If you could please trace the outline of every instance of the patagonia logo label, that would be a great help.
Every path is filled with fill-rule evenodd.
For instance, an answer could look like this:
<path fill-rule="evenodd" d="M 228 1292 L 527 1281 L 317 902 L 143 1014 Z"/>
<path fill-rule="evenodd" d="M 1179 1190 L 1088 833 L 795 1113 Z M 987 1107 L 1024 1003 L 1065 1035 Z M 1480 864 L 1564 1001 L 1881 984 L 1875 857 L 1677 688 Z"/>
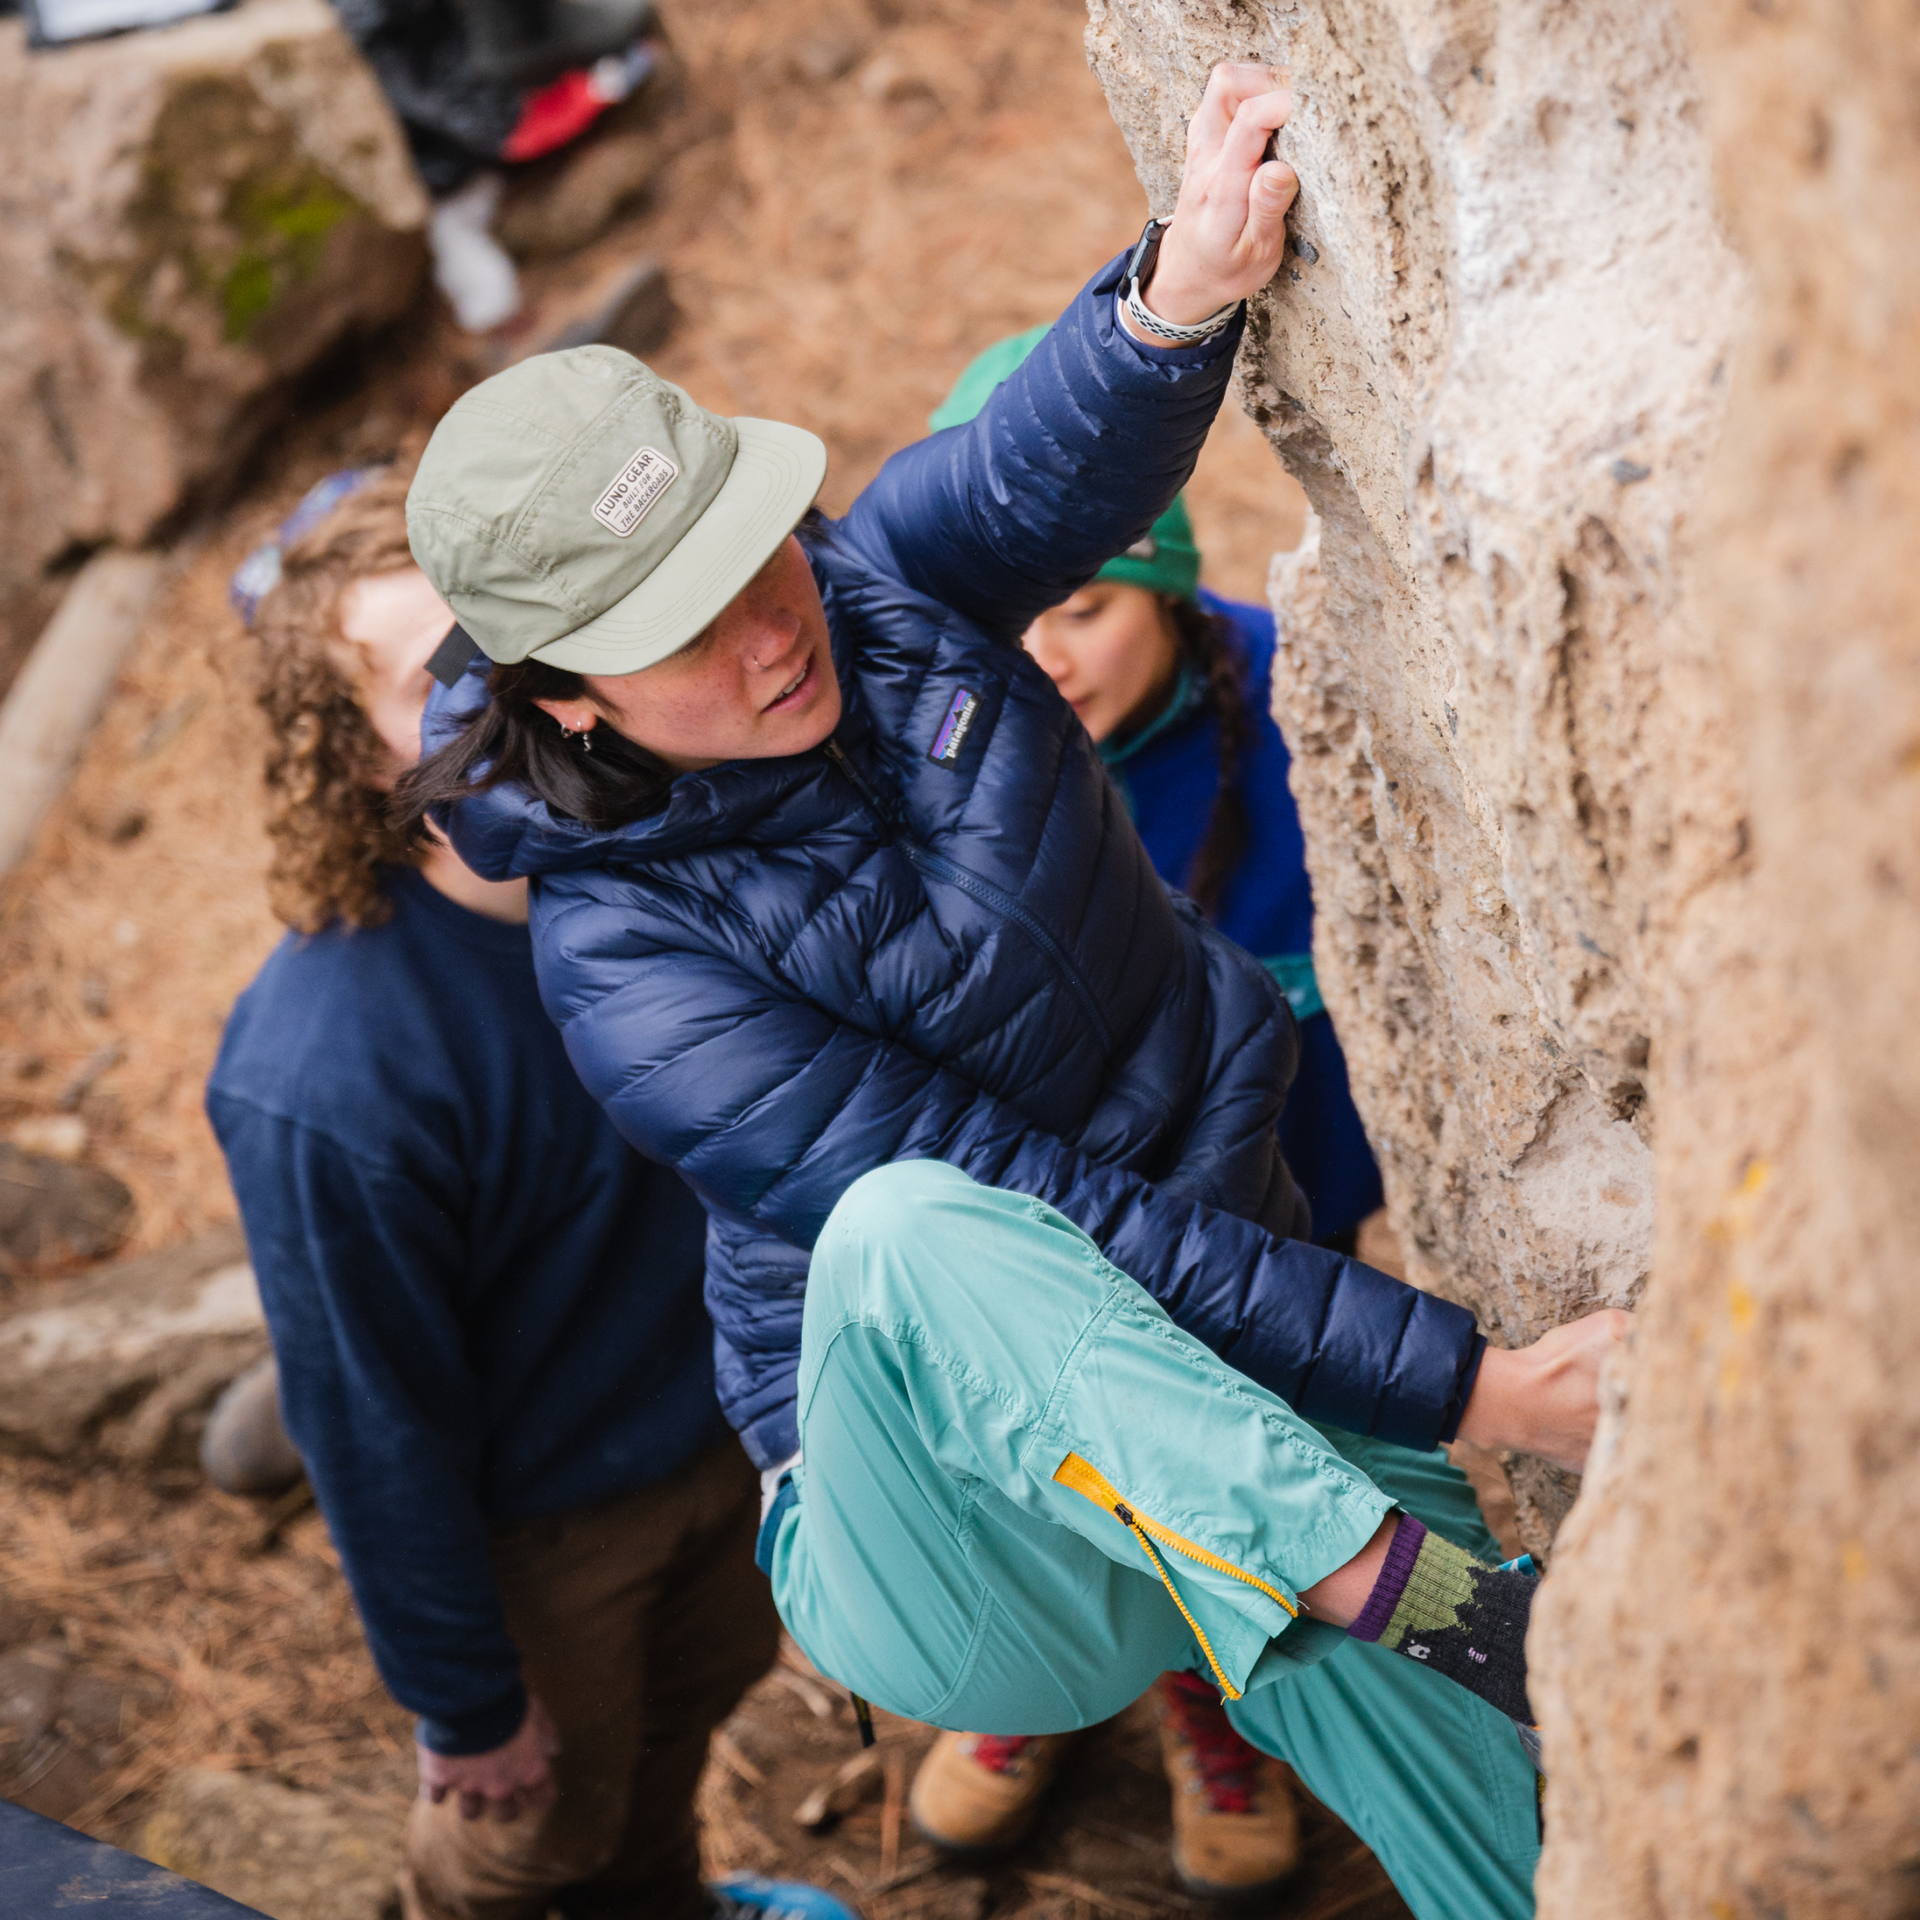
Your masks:
<path fill-rule="evenodd" d="M 674 462 L 653 448 L 643 447 L 634 454 L 592 508 L 593 516 L 616 535 L 623 538 L 631 534 L 676 478 L 680 470 Z"/>
<path fill-rule="evenodd" d="M 928 757 L 937 764 L 950 767 L 955 764 L 978 711 L 979 703 L 973 691 L 963 688 L 956 691 L 937 732 Z"/>

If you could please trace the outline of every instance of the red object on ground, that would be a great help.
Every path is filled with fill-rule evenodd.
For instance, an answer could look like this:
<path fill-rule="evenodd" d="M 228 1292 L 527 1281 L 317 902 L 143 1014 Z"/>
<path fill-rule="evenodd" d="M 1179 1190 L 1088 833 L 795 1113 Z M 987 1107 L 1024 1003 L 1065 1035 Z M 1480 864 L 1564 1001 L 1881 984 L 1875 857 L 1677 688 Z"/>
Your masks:
<path fill-rule="evenodd" d="M 1171 1673 L 1161 1677 L 1163 1706 L 1175 1727 L 1192 1747 L 1213 1811 L 1245 1814 L 1253 1810 L 1253 1787 L 1261 1755 L 1232 1728 L 1216 1691 L 1195 1674 Z"/>
<path fill-rule="evenodd" d="M 567 72 L 526 99 L 519 120 L 500 150 L 501 158 L 510 162 L 527 162 L 561 148 L 581 136 L 612 102 L 598 89 L 590 69 L 575 69 Z"/>

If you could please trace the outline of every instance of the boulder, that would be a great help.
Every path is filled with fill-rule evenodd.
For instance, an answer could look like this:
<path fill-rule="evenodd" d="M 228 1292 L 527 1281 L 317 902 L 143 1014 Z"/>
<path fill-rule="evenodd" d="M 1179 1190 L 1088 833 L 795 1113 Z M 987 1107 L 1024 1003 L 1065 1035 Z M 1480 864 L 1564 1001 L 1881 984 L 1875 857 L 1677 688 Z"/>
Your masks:
<path fill-rule="evenodd" d="M 1386 10 L 1347 0 L 1092 0 L 1089 48 L 1156 209 L 1173 201 L 1184 123 L 1216 58 L 1290 66 L 1297 114 L 1279 143 L 1304 180 L 1285 269 L 1252 307 L 1240 394 L 1318 510 L 1315 539 L 1275 567 L 1276 690 L 1320 908 L 1315 955 L 1414 1279 L 1470 1303 L 1493 1338 L 1516 1344 L 1603 1302 L 1639 1308 L 1633 1351 L 1606 1385 L 1599 1437 L 1543 1587 L 1529 1644 L 1548 1775 L 1539 1899 L 1545 1920 L 1876 1920 L 1913 1911 L 1920 1846 L 1920 1300 L 1911 1278 L 1920 1217 L 1920 595 L 1920 257 L 1910 243 L 1920 42 L 1891 5 L 1727 0 L 1449 0 Z M 1576 1487 L 1525 1461 L 1515 1474 L 1529 1544 L 1545 1546 Z"/>
<path fill-rule="evenodd" d="M 108 1170 L 0 1143 L 0 1271 L 15 1275 L 102 1259 L 116 1250 L 132 1226 L 135 1208 L 130 1190 Z"/>
<path fill-rule="evenodd" d="M 0 1450 L 65 1458 L 101 1458 L 137 1466 L 193 1464 L 205 1411 L 225 1386 L 268 1351 L 268 1338 L 256 1287 L 238 1229 L 224 1229 L 163 1253 L 119 1263 L 74 1281 L 47 1283 L 0 1320 Z"/>
<path fill-rule="evenodd" d="M 1738 1920 L 1873 1920 L 1920 1911 L 1920 1233 L 1920 441 L 1920 260 L 1911 233 L 1920 193 L 1920 41 L 1908 16 L 1884 5 L 1797 0 L 1774 15 L 1731 0 L 1683 0 L 1722 202 L 1757 286 L 1757 310 L 1728 369 L 1728 422 L 1689 511 L 1688 587 L 1715 651 L 1738 748 L 1742 874 L 1670 964 L 1656 1036 L 1660 1220 L 1640 1331 L 1534 1629 L 1551 1768 L 1541 1910 L 1619 1920 L 1686 1914 Z M 1674 784 L 1695 792 L 1691 760 Z"/>
<path fill-rule="evenodd" d="M 393 1906 L 396 1877 L 402 1862 L 406 1799 L 396 1794 L 391 1806 L 290 1788 L 263 1774 L 189 1768 L 166 1778 L 139 1844 L 144 1857 L 278 1920 L 380 1920 Z"/>
<path fill-rule="evenodd" d="M 10 534 L 0 561 L 0 616 L 20 624 L 43 607 L 46 569 L 103 541 L 137 545 L 233 474 L 294 381 L 347 341 L 388 324 L 412 302 L 424 271 L 426 206 L 396 121 L 323 0 L 250 0 L 237 11 L 67 49 L 29 52 L 19 20 L 0 20 L 0 266 L 9 292 L 0 314 L 0 510 Z"/>

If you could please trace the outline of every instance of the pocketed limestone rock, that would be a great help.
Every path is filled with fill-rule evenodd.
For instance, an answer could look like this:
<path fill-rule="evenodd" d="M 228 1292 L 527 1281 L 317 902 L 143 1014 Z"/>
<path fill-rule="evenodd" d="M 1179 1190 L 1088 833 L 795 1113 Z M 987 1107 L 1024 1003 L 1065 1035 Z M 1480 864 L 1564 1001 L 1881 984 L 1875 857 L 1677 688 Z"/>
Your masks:
<path fill-rule="evenodd" d="M 1894 1920 L 1920 1905 L 1920 1296 L 1920 600 L 1920 265 L 1910 235 L 1920 191 L 1920 42 L 1895 10 L 1804 0 L 1766 16 L 1730 0 L 1684 0 L 1723 205 L 1758 287 L 1757 313 L 1730 368 L 1728 424 L 1693 506 L 1689 587 L 1717 649 L 1738 744 L 1744 804 L 1744 883 L 1675 960 L 1656 1041 L 1661 1219 L 1633 1365 L 1621 1378 L 1535 1630 L 1550 1770 L 1542 1912 L 1637 1920 L 1686 1913 L 1745 1920 Z"/>
<path fill-rule="evenodd" d="M 164 1253 L 117 1264 L 75 1281 L 48 1283 L 0 1321 L 0 1450 L 65 1458 L 99 1458 L 135 1465 L 185 1466 L 194 1462 L 205 1411 L 223 1388 L 267 1351 L 268 1340 L 258 1294 L 238 1230 L 228 1228 Z"/>
<path fill-rule="evenodd" d="M 1184 123 L 1216 58 L 1290 66 L 1298 108 L 1280 147 L 1304 181 L 1287 263 L 1251 312 L 1241 395 L 1317 508 L 1317 539 L 1275 566 L 1277 712 L 1289 741 L 1319 908 L 1315 955 L 1414 1279 L 1470 1303 L 1494 1338 L 1516 1344 L 1601 1303 L 1638 1308 L 1633 1350 L 1610 1374 L 1583 1487 L 1540 1462 L 1515 1464 L 1520 1524 L 1541 1545 L 1565 1515 L 1529 1644 L 1548 1775 L 1539 1907 L 1548 1920 L 1890 1920 L 1913 1911 L 1920 1849 L 1920 1332 L 1920 869 L 1920 257 L 1911 244 L 1920 45 L 1897 8 L 1802 0 L 1760 10 L 1735 0 L 1450 0 L 1386 10 L 1347 0 L 1093 0 L 1089 47 L 1156 208 L 1172 204 Z"/>
<path fill-rule="evenodd" d="M 396 122 L 323 0 L 256 0 L 234 12 L 64 50 L 28 52 L 19 20 L 0 21 L 0 332 L 0 509 L 10 533 L 0 557 L 0 620 L 39 607 L 48 565 L 104 541 L 136 545 L 226 478 L 272 421 L 289 385 L 348 340 L 385 325 L 407 307 L 422 279 L 426 206 Z"/>

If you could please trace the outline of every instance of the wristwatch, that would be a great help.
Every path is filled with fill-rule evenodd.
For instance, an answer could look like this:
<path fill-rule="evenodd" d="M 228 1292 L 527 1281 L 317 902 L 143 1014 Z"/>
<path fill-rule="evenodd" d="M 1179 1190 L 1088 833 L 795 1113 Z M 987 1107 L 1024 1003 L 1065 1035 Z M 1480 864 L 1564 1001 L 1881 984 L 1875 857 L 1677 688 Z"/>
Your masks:
<path fill-rule="evenodd" d="M 1213 337 L 1230 322 L 1241 304 L 1237 299 L 1195 325 L 1179 325 L 1163 319 L 1145 306 L 1141 288 L 1152 279 L 1164 235 L 1170 223 L 1149 217 L 1122 276 L 1122 304 L 1128 318 L 1139 331 L 1157 341 L 1171 345 L 1193 345 Z"/>
<path fill-rule="evenodd" d="M 1121 284 L 1137 296 L 1139 288 L 1150 281 L 1156 266 L 1161 245 L 1169 223 L 1151 216 L 1145 224 L 1127 265 Z"/>

